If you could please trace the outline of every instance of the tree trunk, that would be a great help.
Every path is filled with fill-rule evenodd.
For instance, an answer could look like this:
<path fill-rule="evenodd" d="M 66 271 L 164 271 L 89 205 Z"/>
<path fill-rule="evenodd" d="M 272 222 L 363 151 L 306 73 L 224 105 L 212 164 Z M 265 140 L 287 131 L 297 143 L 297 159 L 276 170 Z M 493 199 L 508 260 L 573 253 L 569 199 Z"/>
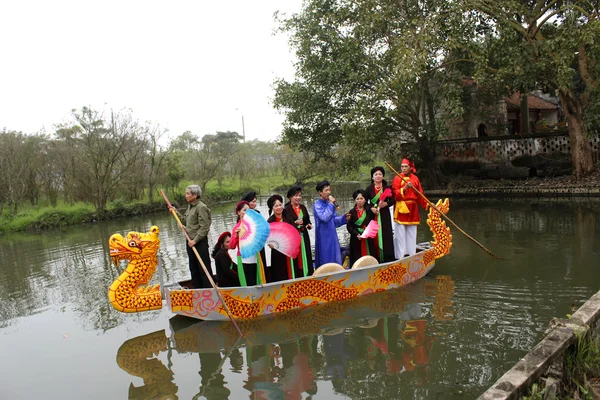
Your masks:
<path fill-rule="evenodd" d="M 418 151 L 419 157 L 422 163 L 422 167 L 418 174 L 424 186 L 430 189 L 434 189 L 442 187 L 447 183 L 436 160 L 435 151 L 431 143 L 425 138 L 423 138 L 418 141 Z"/>
<path fill-rule="evenodd" d="M 103 220 L 105 216 L 106 206 L 107 201 L 106 197 L 102 194 L 100 194 L 97 199 L 96 204 L 96 211 L 97 217 L 99 221 Z"/>
<path fill-rule="evenodd" d="M 592 151 L 587 133 L 587 130 L 583 118 L 583 108 L 581 102 L 576 98 L 566 93 L 560 92 L 559 96 L 561 101 L 567 122 L 569 135 L 573 170 L 578 180 L 584 175 L 593 171 L 595 167 L 593 162 Z"/>
<path fill-rule="evenodd" d="M 521 94 L 520 104 L 521 118 L 521 135 L 530 135 L 529 113 L 528 98 L 528 94 Z"/>
<path fill-rule="evenodd" d="M 150 205 L 152 202 L 153 204 L 153 199 L 155 187 L 155 185 L 152 181 L 150 184 L 149 182 L 148 195 Z"/>

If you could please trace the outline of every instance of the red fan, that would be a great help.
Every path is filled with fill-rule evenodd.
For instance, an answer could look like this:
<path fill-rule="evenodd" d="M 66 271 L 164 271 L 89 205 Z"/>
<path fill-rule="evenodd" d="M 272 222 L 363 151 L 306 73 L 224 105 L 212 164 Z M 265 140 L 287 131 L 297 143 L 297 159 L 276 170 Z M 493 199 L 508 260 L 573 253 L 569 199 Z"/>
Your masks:
<path fill-rule="evenodd" d="M 380 197 L 380 201 L 384 201 L 387 197 L 388 198 L 392 197 L 392 193 L 390 188 L 386 188 L 383 192 Z"/>
<path fill-rule="evenodd" d="M 371 220 L 364 231 L 360 236 L 364 239 L 373 238 L 377 235 L 379 228 L 379 226 L 376 220 Z"/>
<path fill-rule="evenodd" d="M 269 224 L 270 226 L 270 232 L 265 245 L 267 245 L 289 257 L 294 258 L 298 256 L 300 250 L 301 238 L 299 233 L 295 227 L 285 222 L 273 222 Z"/>

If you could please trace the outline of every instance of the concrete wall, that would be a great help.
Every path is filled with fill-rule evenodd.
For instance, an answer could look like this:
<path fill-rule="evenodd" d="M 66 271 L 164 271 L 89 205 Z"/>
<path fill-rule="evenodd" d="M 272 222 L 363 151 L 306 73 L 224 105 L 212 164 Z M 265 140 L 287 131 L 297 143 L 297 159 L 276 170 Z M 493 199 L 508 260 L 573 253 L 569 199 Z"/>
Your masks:
<path fill-rule="evenodd" d="M 551 375 L 562 374 L 563 359 L 568 348 L 576 343 L 577 338 L 583 335 L 597 334 L 600 329 L 599 323 L 600 319 L 600 291 L 593 296 L 568 319 L 554 319 L 544 338 L 510 370 L 503 375 L 496 383 L 479 397 L 479 400 L 516 399 L 526 394 L 533 384 L 541 377 L 551 377 L 547 383 L 558 380 Z"/>
<path fill-rule="evenodd" d="M 554 134 L 544 134 L 530 135 L 526 137 L 516 135 L 481 138 L 470 138 L 436 141 L 436 157 L 439 164 L 451 172 L 464 172 L 468 169 L 475 170 L 484 170 L 491 167 L 499 168 L 504 167 L 525 168 L 521 172 L 526 177 L 530 168 L 534 167 L 539 170 L 555 168 L 557 171 L 538 174 L 544 176 L 558 175 L 569 172 L 570 164 L 570 145 L 568 133 L 558 133 Z M 597 132 L 590 136 L 590 141 L 593 151 L 597 154 L 600 147 L 600 136 Z"/>

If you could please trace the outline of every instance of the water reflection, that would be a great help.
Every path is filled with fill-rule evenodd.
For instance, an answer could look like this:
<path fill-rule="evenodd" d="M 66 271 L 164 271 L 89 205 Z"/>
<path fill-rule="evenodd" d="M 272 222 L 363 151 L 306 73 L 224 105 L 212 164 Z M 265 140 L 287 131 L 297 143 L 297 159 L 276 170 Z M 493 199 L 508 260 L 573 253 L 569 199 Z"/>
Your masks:
<path fill-rule="evenodd" d="M 198 353 L 200 384 L 195 398 L 226 399 L 232 395 L 222 368 L 228 362 L 232 372 L 246 372 L 242 385 L 252 399 L 299 399 L 316 395 L 321 382 L 329 382 L 335 392 L 353 397 L 374 391 L 370 394 L 394 398 L 401 392 L 412 393 L 414 386 L 423 385 L 427 380 L 429 361 L 435 334 L 428 328 L 428 319 L 447 320 L 452 318 L 452 299 L 454 284 L 449 276 L 439 276 L 435 279 L 425 278 L 405 288 L 377 293 L 350 301 L 325 304 L 311 309 L 298 310 L 270 319 L 240 321 L 240 326 L 248 341 L 241 340 L 230 322 L 199 321 L 177 316 L 170 319 L 171 337 L 162 330 L 127 340 L 117 351 L 117 363 L 121 369 L 133 376 L 142 377 L 144 385 L 137 387 L 131 384 L 129 390 L 129 399 L 175 399 L 178 391 L 173 370 L 156 357 L 159 353 L 168 351 L 178 354 Z"/>

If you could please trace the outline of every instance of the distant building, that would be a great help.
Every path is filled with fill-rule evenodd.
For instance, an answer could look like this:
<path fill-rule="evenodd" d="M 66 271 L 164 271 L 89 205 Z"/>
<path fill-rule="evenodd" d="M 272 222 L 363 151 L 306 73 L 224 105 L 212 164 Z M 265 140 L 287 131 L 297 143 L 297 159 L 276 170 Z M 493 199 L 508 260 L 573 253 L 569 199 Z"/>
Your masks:
<path fill-rule="evenodd" d="M 491 136 L 520 135 L 523 130 L 521 124 L 521 108 L 520 104 L 521 96 L 520 92 L 514 92 L 511 96 L 500 99 L 491 95 L 478 87 L 472 79 L 464 77 L 461 82 L 464 88 L 464 97 L 463 97 L 465 112 L 462 119 L 456 120 L 451 124 L 451 138 L 470 138 Z M 546 128 L 558 125 L 560 115 L 559 100 L 539 91 L 535 91 L 528 96 L 530 133 L 534 133 L 542 127 Z"/>

